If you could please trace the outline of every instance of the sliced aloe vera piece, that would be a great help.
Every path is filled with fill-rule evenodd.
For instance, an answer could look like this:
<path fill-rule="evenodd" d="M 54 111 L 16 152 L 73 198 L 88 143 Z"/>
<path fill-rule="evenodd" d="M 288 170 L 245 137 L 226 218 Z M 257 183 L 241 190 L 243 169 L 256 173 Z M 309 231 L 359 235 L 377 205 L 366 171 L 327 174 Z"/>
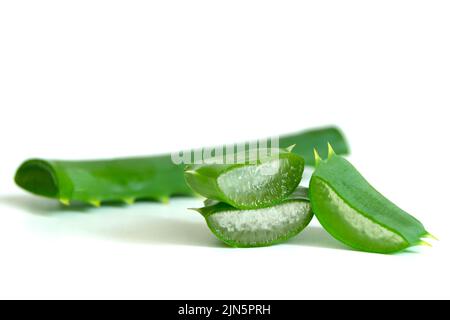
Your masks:
<path fill-rule="evenodd" d="M 270 154 L 266 157 L 251 158 L 255 154 L 250 151 L 235 155 L 235 159 L 245 159 L 244 163 L 226 164 L 204 164 L 187 166 L 185 172 L 185 178 L 188 185 L 195 191 L 204 197 L 226 203 L 240 209 L 252 209 L 272 206 L 281 202 L 294 192 L 300 182 L 304 168 L 304 159 L 286 149 L 269 150 L 271 151 L 259 150 L 259 154 Z"/>
<path fill-rule="evenodd" d="M 227 244 L 234 247 L 256 247 L 267 246 L 283 242 L 293 237 L 302 231 L 310 222 L 313 216 L 309 202 L 303 199 L 288 199 L 277 205 L 271 207 L 258 209 L 246 210 L 237 209 L 229 205 L 222 202 L 216 204 L 212 206 L 202 208 L 198 210 L 205 218 L 209 228 L 218 238 Z"/>
<path fill-rule="evenodd" d="M 398 207 L 373 188 L 357 170 L 345 158 L 335 155 L 330 145 L 329 159 L 324 161 L 317 157 L 317 167 L 310 182 L 310 197 L 313 211 L 324 228 L 334 237 L 345 244 L 358 250 L 380 253 L 390 253 L 399 251 L 415 245 L 426 245 L 422 238 L 430 236 L 421 222 Z"/>

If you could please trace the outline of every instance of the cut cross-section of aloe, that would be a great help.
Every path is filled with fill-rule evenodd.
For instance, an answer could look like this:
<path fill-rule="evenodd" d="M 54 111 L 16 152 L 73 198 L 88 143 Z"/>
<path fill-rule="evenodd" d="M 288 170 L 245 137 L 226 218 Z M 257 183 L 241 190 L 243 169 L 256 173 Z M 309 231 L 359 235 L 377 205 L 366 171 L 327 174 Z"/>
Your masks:
<path fill-rule="evenodd" d="M 304 168 L 304 159 L 286 149 L 277 149 L 268 153 L 264 150 L 264 154 L 272 154 L 271 156 L 251 160 L 247 154 L 242 155 L 237 154 L 235 159 L 244 158 L 246 163 L 226 164 L 205 164 L 188 166 L 185 171 L 186 182 L 194 191 L 207 198 L 224 202 L 240 209 L 251 209 L 269 207 L 279 203 L 288 197 L 296 189 L 300 182 Z"/>
<path fill-rule="evenodd" d="M 198 210 L 204 217 L 211 231 L 221 240 L 227 244 L 234 247 L 254 247 L 267 246 L 286 241 L 301 232 L 310 222 L 313 216 L 309 202 L 303 199 L 294 199 L 290 198 L 277 205 L 267 208 L 247 210 L 241 210 L 224 203 L 219 203 L 199 209 Z"/>

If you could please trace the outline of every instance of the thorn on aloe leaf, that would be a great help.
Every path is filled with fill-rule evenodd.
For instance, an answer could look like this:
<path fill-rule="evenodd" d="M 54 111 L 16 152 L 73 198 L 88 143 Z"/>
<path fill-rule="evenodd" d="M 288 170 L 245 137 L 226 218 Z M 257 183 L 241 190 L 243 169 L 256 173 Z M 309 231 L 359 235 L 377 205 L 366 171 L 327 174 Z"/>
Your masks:
<path fill-rule="evenodd" d="M 70 200 L 65 198 L 60 198 L 59 200 L 61 204 L 63 204 L 65 206 L 70 206 Z"/>
<path fill-rule="evenodd" d="M 131 205 L 135 203 L 135 198 L 126 198 L 122 200 L 124 201 L 124 203 L 128 205 Z"/>
<path fill-rule="evenodd" d="M 335 155 L 335 152 L 331 144 L 329 142 L 328 145 L 328 159 L 329 159 Z"/>
<path fill-rule="evenodd" d="M 314 156 L 315 160 L 315 164 L 317 167 L 322 160 L 317 150 L 317 149 L 314 148 Z"/>
<path fill-rule="evenodd" d="M 432 245 L 427 242 L 422 240 L 422 241 L 419 242 L 419 245 L 423 246 L 432 247 Z"/>
<path fill-rule="evenodd" d="M 435 236 L 429 233 L 428 233 L 423 237 L 427 238 L 438 241 L 440 240 Z"/>
<path fill-rule="evenodd" d="M 97 208 L 101 206 L 101 201 L 97 200 L 90 200 L 89 203 L 93 206 Z"/>
<path fill-rule="evenodd" d="M 160 197 L 159 200 L 161 203 L 165 204 L 169 204 L 169 202 L 170 198 L 167 196 L 162 196 L 164 197 Z"/>
<path fill-rule="evenodd" d="M 289 153 L 293 151 L 292 150 L 296 147 L 296 144 L 294 144 L 286 148 L 286 149 Z"/>

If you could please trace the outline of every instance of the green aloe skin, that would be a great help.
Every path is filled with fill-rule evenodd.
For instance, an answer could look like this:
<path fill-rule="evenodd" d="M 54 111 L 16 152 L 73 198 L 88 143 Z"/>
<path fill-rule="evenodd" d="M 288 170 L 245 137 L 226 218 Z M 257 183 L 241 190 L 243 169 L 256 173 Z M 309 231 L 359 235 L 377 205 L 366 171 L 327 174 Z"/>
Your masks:
<path fill-rule="evenodd" d="M 132 203 L 138 199 L 146 199 L 157 200 L 165 202 L 172 196 L 194 196 L 193 191 L 187 186 L 184 176 L 184 165 L 177 165 L 172 162 L 171 155 L 89 161 L 69 161 L 38 159 L 32 159 L 24 162 L 17 171 L 15 178 L 17 185 L 29 192 L 39 196 L 56 199 L 67 205 L 74 201 L 79 201 L 98 206 L 104 202 L 119 202 Z M 310 151 L 315 147 L 319 148 L 319 152 L 325 152 L 324 145 L 328 141 L 333 143 L 339 153 L 347 154 L 349 149 L 345 139 L 339 129 L 332 127 L 309 130 L 281 137 L 279 146 L 286 147 L 295 144 L 297 145 L 295 153 L 304 157 L 306 164 L 312 165 L 314 161 Z"/>
<path fill-rule="evenodd" d="M 185 175 L 187 184 L 195 191 L 206 198 L 219 201 L 224 202 L 238 209 L 257 209 L 272 206 L 279 203 L 293 193 L 299 184 L 304 170 L 304 160 L 299 156 L 286 149 L 271 149 L 269 153 L 264 149 L 258 149 L 263 154 L 272 154 L 274 155 L 255 159 L 250 159 L 248 153 L 238 155 L 234 158 L 253 164 L 236 163 L 238 164 L 207 164 L 186 166 Z"/>
<path fill-rule="evenodd" d="M 171 161 L 170 156 L 156 156 L 152 157 L 135 158 L 100 161 L 64 161 L 42 160 L 38 159 L 26 161 L 18 170 L 15 179 L 16 183 L 24 189 L 34 194 L 45 197 L 59 199 L 63 204 L 68 205 L 73 201 L 79 201 L 98 206 L 103 202 L 113 202 L 118 201 L 131 204 L 137 199 L 159 200 L 166 203 L 171 195 L 195 195 L 185 183 L 183 177 L 183 167 L 174 165 Z"/>
<path fill-rule="evenodd" d="M 313 216 L 310 204 L 305 198 L 303 189 L 298 191 L 286 200 L 272 207 L 248 210 L 241 210 L 222 202 L 212 204 L 203 208 L 195 210 L 201 213 L 204 217 L 208 226 L 215 236 L 228 245 L 234 247 L 244 247 L 242 248 L 268 246 L 279 243 L 284 242 L 300 233 L 310 222 Z"/>
<path fill-rule="evenodd" d="M 421 245 L 429 245 L 421 239 L 427 237 L 432 237 L 425 229 L 422 223 L 398 207 L 373 188 L 353 166 L 342 157 L 335 154 L 330 145 L 328 159 L 324 162 L 317 154 L 317 166 L 310 182 L 309 194 L 313 211 L 321 224 L 333 237 L 345 244 L 358 250 L 377 253 L 390 253 L 397 252 L 412 246 Z"/>

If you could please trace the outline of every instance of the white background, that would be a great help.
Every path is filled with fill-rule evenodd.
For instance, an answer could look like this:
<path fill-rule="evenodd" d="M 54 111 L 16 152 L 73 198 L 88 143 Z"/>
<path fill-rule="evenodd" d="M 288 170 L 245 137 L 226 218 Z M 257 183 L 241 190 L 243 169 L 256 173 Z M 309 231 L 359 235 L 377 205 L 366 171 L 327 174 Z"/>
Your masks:
<path fill-rule="evenodd" d="M 450 33 L 450 3 L 446 1 L 117 1 L 88 1 L 1 1 L 0 12 L 0 298 L 268 298 L 450 298 L 450 244 L 449 181 Z M 28 157 L 64 158 L 93 158 L 148 154 L 263 137 L 328 124 L 337 124 L 345 131 L 353 150 L 351 160 L 375 187 L 424 222 L 428 230 L 441 238 L 432 248 L 414 249 L 398 255 L 387 256 L 350 251 L 331 238 L 316 223 L 287 244 L 258 249 L 229 249 L 220 244 L 207 229 L 200 215 L 185 209 L 201 205 L 198 199 L 175 200 L 169 205 L 143 203 L 132 207 L 76 208 L 63 210 L 56 202 L 27 195 L 16 187 L 12 180 L 16 167 Z"/>

